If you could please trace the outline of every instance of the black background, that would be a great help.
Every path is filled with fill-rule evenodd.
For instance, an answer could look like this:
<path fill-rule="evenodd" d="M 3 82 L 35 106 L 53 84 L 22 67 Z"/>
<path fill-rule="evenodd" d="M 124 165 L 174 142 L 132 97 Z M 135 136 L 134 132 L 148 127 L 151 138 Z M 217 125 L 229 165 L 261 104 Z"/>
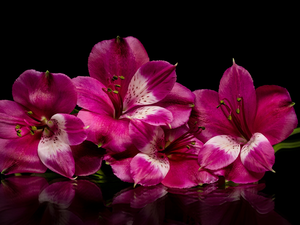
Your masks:
<path fill-rule="evenodd" d="M 245 5 L 223 4 L 185 4 L 173 2 L 172 5 L 152 2 L 140 5 L 115 2 L 111 4 L 98 4 L 87 6 L 71 4 L 43 5 L 6 5 L 1 6 L 1 42 L 0 81 L 1 99 L 12 99 L 11 87 L 15 79 L 23 72 L 28 69 L 64 73 L 70 77 L 83 76 L 88 76 L 87 59 L 94 44 L 103 40 L 118 37 L 134 36 L 139 39 L 146 49 L 151 60 L 166 60 L 173 64 L 178 63 L 177 71 L 178 81 L 192 90 L 201 89 L 209 89 L 218 90 L 219 81 L 224 71 L 232 65 L 232 57 L 238 65 L 247 69 L 252 76 L 256 87 L 266 84 L 275 84 L 287 88 L 294 102 L 297 116 L 300 112 L 299 75 L 299 54 L 300 48 L 299 17 L 296 13 L 296 5 Z M 274 168 L 276 174 L 267 173 L 265 177 L 267 184 L 266 192 L 275 192 L 276 207 L 283 214 L 291 217 L 297 210 L 291 205 L 297 202 L 297 185 L 300 158 L 299 149 L 278 152 Z"/>

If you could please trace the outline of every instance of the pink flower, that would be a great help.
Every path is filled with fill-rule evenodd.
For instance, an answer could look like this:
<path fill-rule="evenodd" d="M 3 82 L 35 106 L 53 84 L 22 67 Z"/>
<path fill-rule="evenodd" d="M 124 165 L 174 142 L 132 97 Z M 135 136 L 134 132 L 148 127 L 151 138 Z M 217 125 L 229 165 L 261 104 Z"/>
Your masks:
<path fill-rule="evenodd" d="M 96 157 L 92 146 L 91 155 L 83 148 L 88 145 L 87 141 L 80 145 L 86 138 L 86 132 L 84 128 L 84 123 L 78 118 L 69 114 L 75 108 L 77 100 L 77 96 L 75 88 L 70 78 L 63 74 L 58 73 L 56 74 L 40 72 L 33 70 L 28 70 L 21 74 L 13 85 L 13 97 L 14 101 L 4 100 L 0 100 L 0 169 L 3 174 L 21 173 L 24 172 L 43 173 L 48 168 L 57 173 L 70 178 L 75 174 L 77 175 L 93 173 L 97 171 L 101 164 L 101 159 L 99 155 Z M 85 169 L 83 164 L 87 163 L 88 161 L 91 165 Z M 75 161 L 79 163 L 75 172 Z M 81 160 L 77 155 L 84 156 Z"/>
<path fill-rule="evenodd" d="M 199 171 L 199 165 L 197 161 L 199 153 L 203 143 L 194 136 L 194 133 L 201 132 L 201 128 L 193 130 L 184 125 L 174 129 L 164 129 L 159 126 L 153 126 L 140 121 L 136 121 L 130 124 L 129 131 L 133 142 L 139 151 L 132 149 L 118 154 L 106 156 L 105 160 L 111 165 L 116 175 L 124 181 L 131 182 L 145 186 L 151 186 L 161 183 L 168 187 L 181 188 L 191 187 L 205 183 L 211 183 L 218 180 L 217 176 L 212 175 L 209 171 L 203 170 Z"/>
<path fill-rule="evenodd" d="M 189 124 L 197 124 L 206 128 L 198 137 L 205 143 L 199 154 L 199 163 L 202 168 L 218 171 L 219 175 L 224 175 L 226 179 L 239 183 L 246 183 L 258 181 L 264 175 L 265 171 L 273 171 L 272 167 L 275 160 L 273 145 L 287 138 L 297 125 L 297 119 L 290 96 L 286 89 L 275 85 L 268 85 L 259 87 L 255 90 L 252 79 L 247 70 L 233 63 L 233 66 L 226 70 L 220 82 L 219 93 L 211 90 L 198 90 L 194 92 L 196 96 L 195 106 Z"/>
<path fill-rule="evenodd" d="M 166 125 L 177 127 L 187 122 L 193 105 L 194 97 L 191 91 L 176 82 L 175 66 L 165 61 L 153 61 L 149 62 L 148 56 L 142 44 L 136 39 L 132 37 L 122 38 L 118 37 L 115 39 L 102 41 L 95 45 L 90 54 L 88 62 L 89 73 L 91 77 L 77 77 L 72 80 L 77 88 L 78 96 L 78 105 L 84 109 L 78 113 L 78 117 L 90 128 L 87 131 L 88 139 L 97 145 L 112 151 L 118 152 L 125 151 L 132 143 L 129 136 L 129 132 L 128 128 L 130 119 L 138 119 L 155 126 Z"/>

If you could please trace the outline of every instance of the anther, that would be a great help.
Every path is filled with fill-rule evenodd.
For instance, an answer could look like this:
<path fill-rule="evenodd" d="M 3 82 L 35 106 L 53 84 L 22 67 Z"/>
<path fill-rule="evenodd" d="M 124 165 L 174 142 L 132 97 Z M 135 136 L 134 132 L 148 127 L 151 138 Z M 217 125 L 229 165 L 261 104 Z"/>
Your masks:
<path fill-rule="evenodd" d="M 112 89 L 111 88 L 107 88 L 108 93 L 109 92 L 112 92 Z"/>
<path fill-rule="evenodd" d="M 34 135 L 35 134 L 33 130 L 30 130 L 31 135 Z"/>
<path fill-rule="evenodd" d="M 194 141 L 192 141 L 191 144 L 194 145 L 197 143 Z"/>
<path fill-rule="evenodd" d="M 21 137 L 22 135 L 21 134 L 21 130 L 17 130 L 16 133 L 17 131 L 17 136 Z"/>
<path fill-rule="evenodd" d="M 238 107 L 236 110 L 237 115 L 238 114 L 240 113 L 240 109 Z"/>
<path fill-rule="evenodd" d="M 115 84 L 115 87 L 119 87 L 120 89 L 121 85 L 117 84 Z"/>
<path fill-rule="evenodd" d="M 190 107 L 194 107 L 196 105 L 192 103 L 193 104 L 189 104 Z"/>
<path fill-rule="evenodd" d="M 114 75 L 112 79 L 113 81 L 118 79 L 118 76 Z"/>
<path fill-rule="evenodd" d="M 114 90 L 113 93 L 118 94 L 118 91 L 116 90 Z"/>
<path fill-rule="evenodd" d="M 35 126 L 31 126 L 32 131 L 36 131 L 37 129 L 37 127 Z"/>
<path fill-rule="evenodd" d="M 237 100 L 239 103 L 241 100 L 241 98 L 238 97 Z"/>
<path fill-rule="evenodd" d="M 231 114 L 229 114 L 228 119 L 230 122 L 232 119 L 232 118 Z"/>
<path fill-rule="evenodd" d="M 190 149 L 190 146 L 188 145 L 185 146 L 189 149 Z"/>
<path fill-rule="evenodd" d="M 15 129 L 20 129 L 20 125 L 16 125 Z"/>
<path fill-rule="evenodd" d="M 27 111 L 28 116 L 29 115 L 32 115 L 34 113 L 31 111 Z"/>
<path fill-rule="evenodd" d="M 197 128 L 204 130 L 205 130 L 205 127 L 198 126 L 200 127 Z"/>
<path fill-rule="evenodd" d="M 123 76 L 119 76 L 120 79 L 123 80 L 126 78 Z"/>

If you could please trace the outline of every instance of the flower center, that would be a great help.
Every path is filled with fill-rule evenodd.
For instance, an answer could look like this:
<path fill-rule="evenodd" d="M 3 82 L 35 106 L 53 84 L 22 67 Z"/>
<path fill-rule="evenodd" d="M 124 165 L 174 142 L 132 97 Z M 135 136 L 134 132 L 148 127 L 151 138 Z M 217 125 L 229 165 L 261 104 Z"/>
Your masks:
<path fill-rule="evenodd" d="M 231 123 L 236 130 L 240 133 L 243 138 L 249 141 L 252 135 L 246 121 L 243 97 L 237 97 L 236 100 L 238 103 L 238 107 L 235 109 L 232 105 L 229 100 L 225 98 L 221 100 L 220 99 L 220 104 L 216 107 L 221 109 L 223 113 Z"/>
<path fill-rule="evenodd" d="M 122 86 L 122 82 L 125 78 L 122 76 L 117 76 L 115 75 L 111 78 L 113 79 L 108 79 L 108 84 L 107 89 L 102 88 L 104 89 L 103 90 L 109 97 L 114 106 L 115 110 L 115 114 L 114 118 L 117 119 L 122 115 L 123 107 L 123 100 L 120 94 L 120 93 Z"/>
<path fill-rule="evenodd" d="M 172 142 L 168 141 L 167 141 L 165 145 L 165 149 L 161 148 L 162 149 L 161 153 L 163 153 L 167 155 L 169 159 L 174 159 L 178 157 L 180 158 L 184 157 L 185 158 L 197 159 L 197 155 L 189 152 L 190 148 L 196 145 L 195 135 L 201 133 L 206 128 L 202 127 L 198 127 L 195 123 L 195 126 L 191 129 L 173 141 Z M 186 149 L 185 150 L 185 151 L 182 150 Z"/>
<path fill-rule="evenodd" d="M 50 137 L 56 133 L 58 129 L 57 121 L 53 119 L 49 120 L 49 121 L 45 118 L 44 117 L 41 121 L 34 118 L 33 112 L 32 111 L 28 111 L 27 114 L 33 119 L 39 123 L 34 123 L 34 124 L 29 122 L 25 119 L 24 118 L 24 123 L 20 124 L 18 124 L 15 126 L 15 130 L 17 134 L 17 136 L 21 137 L 26 135 L 30 133 L 32 135 L 36 135 L 34 134 L 43 132 L 43 136 L 46 137 Z"/>

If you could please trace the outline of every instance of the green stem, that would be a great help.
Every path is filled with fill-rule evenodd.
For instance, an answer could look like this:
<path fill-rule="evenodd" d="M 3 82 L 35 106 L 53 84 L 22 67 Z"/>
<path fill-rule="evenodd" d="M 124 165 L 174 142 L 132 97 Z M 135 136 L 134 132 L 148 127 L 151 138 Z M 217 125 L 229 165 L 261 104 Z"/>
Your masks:
<path fill-rule="evenodd" d="M 290 140 L 288 141 L 284 141 L 273 146 L 275 153 L 279 150 L 283 148 L 287 149 L 288 148 L 295 148 L 300 147 L 300 140 Z"/>
<path fill-rule="evenodd" d="M 296 127 L 290 135 L 291 136 L 295 134 L 300 133 L 300 127 L 297 128 Z"/>

